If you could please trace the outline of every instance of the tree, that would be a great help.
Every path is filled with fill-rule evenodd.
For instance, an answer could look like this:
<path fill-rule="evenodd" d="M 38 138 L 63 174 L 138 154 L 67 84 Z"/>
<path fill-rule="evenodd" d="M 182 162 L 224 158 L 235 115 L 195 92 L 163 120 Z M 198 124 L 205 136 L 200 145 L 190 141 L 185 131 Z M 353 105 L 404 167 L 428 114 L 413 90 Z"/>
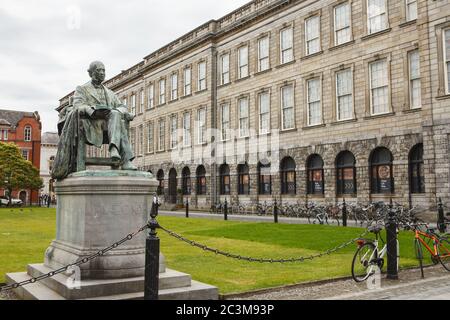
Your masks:
<path fill-rule="evenodd" d="M 39 170 L 33 166 L 31 162 L 23 158 L 18 147 L 12 143 L 4 143 L 0 142 L 0 187 L 8 191 L 9 197 L 9 205 L 11 205 L 11 199 L 12 191 L 16 189 L 26 189 L 37 190 L 43 187 L 43 182 L 39 175 Z"/>

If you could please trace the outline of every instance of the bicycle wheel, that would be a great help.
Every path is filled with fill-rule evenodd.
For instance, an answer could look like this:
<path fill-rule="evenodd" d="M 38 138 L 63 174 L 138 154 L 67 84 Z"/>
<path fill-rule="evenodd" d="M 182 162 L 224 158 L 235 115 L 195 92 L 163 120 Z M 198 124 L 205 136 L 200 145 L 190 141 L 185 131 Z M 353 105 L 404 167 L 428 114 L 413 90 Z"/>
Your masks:
<path fill-rule="evenodd" d="M 439 243 L 438 250 L 438 254 L 439 260 L 443 266 L 447 271 L 450 271 L 450 243 L 448 240 L 442 239 L 441 240 Z"/>
<path fill-rule="evenodd" d="M 352 262 L 352 275 L 353 279 L 357 282 L 362 282 L 368 279 L 374 272 L 373 267 L 377 265 L 370 262 L 375 259 L 377 255 L 376 250 L 374 244 L 370 242 L 366 242 L 366 243 L 359 247 L 355 253 Z"/>

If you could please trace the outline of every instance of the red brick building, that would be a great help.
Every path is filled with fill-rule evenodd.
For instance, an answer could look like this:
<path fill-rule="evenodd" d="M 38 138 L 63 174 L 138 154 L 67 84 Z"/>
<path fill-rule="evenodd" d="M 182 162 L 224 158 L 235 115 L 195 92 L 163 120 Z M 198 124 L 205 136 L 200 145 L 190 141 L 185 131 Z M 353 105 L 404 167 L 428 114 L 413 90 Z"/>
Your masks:
<path fill-rule="evenodd" d="M 37 111 L 31 112 L 4 110 L 0 110 L 0 142 L 10 142 L 14 143 L 19 147 L 24 158 L 30 161 L 36 168 L 40 169 L 41 145 L 41 131 L 42 127 L 39 115 Z M 13 198 L 19 198 L 25 203 L 38 203 L 38 197 L 39 195 L 37 190 L 13 190 Z M 5 190 L 0 188 L 0 196 L 5 195 Z"/>

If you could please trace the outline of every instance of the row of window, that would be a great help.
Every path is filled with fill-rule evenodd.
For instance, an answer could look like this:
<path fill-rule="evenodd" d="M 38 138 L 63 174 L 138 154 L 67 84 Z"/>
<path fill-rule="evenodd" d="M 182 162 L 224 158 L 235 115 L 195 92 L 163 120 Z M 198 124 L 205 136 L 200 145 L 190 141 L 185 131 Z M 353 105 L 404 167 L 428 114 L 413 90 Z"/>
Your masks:
<path fill-rule="evenodd" d="M 373 150 L 369 160 L 370 189 L 372 194 L 394 194 L 393 155 L 387 148 L 380 147 Z M 357 195 L 357 182 L 356 161 L 354 155 L 348 151 L 340 152 L 335 160 L 336 170 L 336 195 Z M 307 193 L 313 195 L 323 195 L 325 191 L 324 163 L 320 155 L 314 154 L 308 158 L 306 165 Z M 409 173 L 410 193 L 425 193 L 423 158 L 423 144 L 418 144 L 411 149 L 409 156 Z M 285 157 L 280 164 L 281 194 L 297 194 L 296 169 L 296 162 L 290 157 Z M 272 179 L 270 163 L 260 162 L 257 167 L 258 183 L 258 194 L 272 194 Z M 250 176 L 248 164 L 240 164 L 237 168 L 237 193 L 243 195 L 250 194 Z M 226 163 L 219 167 L 220 195 L 229 195 L 231 191 L 230 168 Z M 196 169 L 196 188 L 197 194 L 202 195 L 206 194 L 206 170 L 202 164 Z M 185 195 L 191 194 L 191 175 L 189 167 L 185 167 L 182 171 L 182 190 Z M 159 170 L 157 174 L 160 191 L 164 188 L 164 170 Z M 169 180 L 176 184 L 176 169 L 170 169 Z"/>
<path fill-rule="evenodd" d="M 24 129 L 24 141 L 31 141 L 32 134 L 32 130 L 31 126 L 26 126 Z M 6 141 L 8 140 L 8 136 L 9 130 L 7 129 L 1 129 L 0 132 L 0 140 Z"/>
<path fill-rule="evenodd" d="M 387 74 L 388 70 L 386 64 L 381 63 L 372 65 L 370 72 L 372 78 L 371 83 L 373 112 L 376 113 L 386 107 Z M 345 2 L 334 6 L 333 34 L 335 45 L 339 45 L 351 41 L 351 2 Z M 367 0 L 367 29 L 369 34 L 375 33 L 388 28 L 387 0 Z M 321 52 L 320 15 L 314 15 L 305 20 L 305 54 L 309 55 Z M 169 100 L 177 100 L 181 94 L 185 96 L 192 95 L 192 65 L 182 70 L 182 88 L 178 88 L 180 83 L 178 72 L 169 75 Z M 420 106 L 420 69 L 418 52 L 409 57 L 410 104 L 413 108 Z M 290 26 L 280 30 L 279 41 L 280 64 L 288 63 L 294 60 L 294 27 Z M 156 104 L 161 105 L 166 104 L 167 94 L 167 81 L 165 77 L 147 86 L 147 109 L 152 109 Z M 270 69 L 270 39 L 268 35 L 258 39 L 257 44 L 257 71 L 261 72 Z M 443 29 L 443 37 L 445 92 L 450 94 L 450 29 Z M 237 79 L 249 77 L 249 45 L 245 45 L 238 48 L 237 53 Z M 223 85 L 231 82 L 230 69 L 230 52 L 220 54 L 219 63 L 219 82 Z M 123 102 L 133 114 L 143 113 L 145 108 L 145 98 L 144 89 L 140 89 L 139 99 L 136 94 L 131 95 L 131 100 L 128 104 L 128 98 L 124 97 Z M 201 61 L 196 65 L 197 79 L 197 91 L 207 90 L 207 61 Z M 407 20 L 415 20 L 417 16 L 417 0 L 405 0 Z M 346 75 L 342 75 L 341 85 L 335 89 L 342 96 L 346 96 L 348 92 L 350 83 Z M 318 114 L 313 111 L 311 117 L 313 122 L 318 119 Z M 346 98 L 342 97 L 342 103 L 346 104 Z M 315 88 L 311 88 L 313 95 Z M 347 115 L 344 110 L 343 117 Z"/>
<path fill-rule="evenodd" d="M 155 105 L 162 105 L 166 103 L 166 94 L 167 96 L 166 88 L 167 86 L 165 77 L 152 84 L 147 85 L 147 109 L 151 109 L 155 107 Z M 130 103 L 128 103 L 128 98 L 123 96 L 122 102 L 128 109 L 128 111 L 134 115 L 143 113 L 145 108 L 145 98 L 144 89 L 141 89 L 139 95 L 139 103 L 137 103 L 137 95 L 132 93 Z M 207 89 L 207 65 L 206 61 L 200 61 L 197 65 L 197 91 L 203 91 Z M 183 86 L 182 90 L 184 96 L 188 96 L 191 95 L 193 90 L 192 85 L 192 67 L 190 66 L 183 69 Z M 174 101 L 178 99 L 180 94 L 179 81 L 178 73 L 174 73 L 169 76 L 170 86 L 170 93 L 169 91 L 170 101 Z M 157 97 L 156 95 L 155 84 L 157 87 Z"/>
<path fill-rule="evenodd" d="M 369 63 L 370 99 L 370 115 L 378 115 L 391 112 L 390 99 L 389 62 L 386 58 Z M 335 113 L 337 121 L 343 121 L 355 118 L 354 101 L 353 69 L 349 67 L 336 71 L 334 76 L 335 92 Z M 306 118 L 307 127 L 323 124 L 322 99 L 322 78 L 307 79 L 305 84 L 307 109 Z M 419 57 L 419 50 L 408 52 L 410 109 L 416 109 L 421 107 L 421 91 Z M 149 122 L 145 125 L 130 129 L 130 141 L 136 154 L 141 155 L 145 152 L 150 153 L 154 152 L 154 122 Z M 281 123 L 281 130 L 287 130 L 296 128 L 295 121 L 294 83 L 280 87 Z M 269 90 L 262 90 L 257 95 L 258 134 L 265 134 L 270 132 L 271 124 L 271 96 Z M 238 137 L 248 137 L 250 130 L 250 96 L 243 96 L 237 100 L 237 121 Z M 233 126 L 231 120 L 231 107 L 229 102 L 220 105 L 220 128 L 223 142 L 230 139 Z M 197 133 L 197 143 L 202 144 L 206 142 L 206 108 L 199 108 L 196 115 Z M 185 112 L 182 116 L 182 144 L 184 148 L 192 145 L 191 112 Z M 177 115 L 172 115 L 169 119 L 169 144 L 171 150 L 178 146 L 178 138 L 177 134 L 179 127 Z M 156 124 L 157 128 L 157 151 L 165 151 L 166 119 L 159 119 Z"/>
<path fill-rule="evenodd" d="M 351 2 L 344 2 L 337 5 L 333 8 L 333 16 L 332 25 L 334 44 L 336 46 L 352 41 L 352 6 Z M 389 27 L 387 6 L 388 6 L 387 0 L 365 0 L 367 7 L 367 33 L 370 35 L 384 30 Z M 304 55 L 307 56 L 321 52 L 321 14 L 317 13 L 305 19 L 304 26 Z M 293 26 L 288 26 L 279 31 L 279 64 L 285 64 L 294 61 L 294 30 Z M 257 72 L 262 72 L 270 69 L 270 38 L 268 34 L 258 39 L 257 44 Z M 243 45 L 237 49 L 237 79 L 245 78 L 249 76 L 249 45 Z M 230 53 L 223 53 L 220 58 L 220 84 L 224 85 L 230 82 Z M 406 16 L 407 21 L 414 21 L 417 17 L 417 0 L 405 0 Z"/>

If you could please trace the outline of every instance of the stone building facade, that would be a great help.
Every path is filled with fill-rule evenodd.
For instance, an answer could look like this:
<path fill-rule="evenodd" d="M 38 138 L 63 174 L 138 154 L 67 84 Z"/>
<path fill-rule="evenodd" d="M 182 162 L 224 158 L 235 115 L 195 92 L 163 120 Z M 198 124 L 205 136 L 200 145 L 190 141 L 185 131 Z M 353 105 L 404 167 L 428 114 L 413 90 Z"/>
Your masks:
<path fill-rule="evenodd" d="M 255 0 L 218 20 L 212 20 L 146 57 L 139 63 L 104 83 L 115 91 L 136 117 L 131 125 L 130 138 L 136 154 L 135 164 L 142 170 L 151 171 L 161 182 L 161 191 L 169 202 L 180 201 L 180 193 L 198 207 L 208 207 L 220 199 L 235 202 L 253 202 L 277 199 L 283 201 L 352 201 L 365 202 L 381 200 L 428 207 L 435 206 L 437 196 L 449 203 L 450 159 L 450 114 L 450 5 L 448 1 L 404 0 Z M 70 94 L 60 100 L 62 107 L 69 102 Z"/>
<path fill-rule="evenodd" d="M 19 148 L 24 158 L 30 161 L 34 167 L 39 168 L 40 164 L 41 150 L 41 133 L 42 125 L 40 120 L 40 116 L 37 111 L 33 112 L 29 112 L 8 110 L 0 110 L 0 141 L 3 142 L 16 144 Z M 38 190 L 13 190 L 12 198 L 20 198 L 25 203 L 38 204 Z M 0 188 L 0 196 L 4 196 L 6 191 Z"/>
<path fill-rule="evenodd" d="M 51 177 L 51 173 L 57 150 L 59 141 L 58 133 L 54 132 L 46 132 L 42 134 L 41 141 L 41 151 L 40 172 L 40 176 L 43 180 L 43 187 L 40 191 L 41 195 L 46 194 L 50 195 L 51 197 L 55 195 L 54 192 L 54 181 Z"/>

